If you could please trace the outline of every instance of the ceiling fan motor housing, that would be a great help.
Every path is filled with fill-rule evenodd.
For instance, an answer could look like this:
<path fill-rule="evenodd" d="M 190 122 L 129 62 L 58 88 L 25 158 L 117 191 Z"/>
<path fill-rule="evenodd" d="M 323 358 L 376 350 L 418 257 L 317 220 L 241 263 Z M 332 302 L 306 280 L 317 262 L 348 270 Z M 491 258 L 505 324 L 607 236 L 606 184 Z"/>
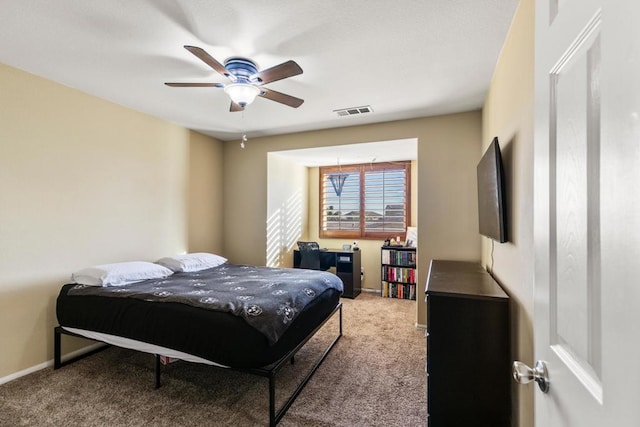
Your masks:
<path fill-rule="evenodd" d="M 232 57 L 225 60 L 225 68 L 232 74 L 237 77 L 237 83 L 246 82 L 250 82 L 250 77 L 258 72 L 256 63 L 246 58 L 240 57 Z"/>

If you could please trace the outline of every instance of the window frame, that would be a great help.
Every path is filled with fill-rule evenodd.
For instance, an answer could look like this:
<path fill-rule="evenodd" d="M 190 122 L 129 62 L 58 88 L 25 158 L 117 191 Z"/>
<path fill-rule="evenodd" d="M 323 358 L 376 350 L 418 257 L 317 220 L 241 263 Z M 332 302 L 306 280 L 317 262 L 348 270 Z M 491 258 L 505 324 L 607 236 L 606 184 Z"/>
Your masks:
<path fill-rule="evenodd" d="M 319 167 L 319 238 L 326 238 L 358 239 L 371 240 L 382 240 L 400 235 L 403 240 L 406 233 L 406 227 L 410 226 L 411 210 L 411 161 L 404 161 L 373 163 Z M 384 231 L 380 232 L 366 231 L 364 226 L 365 224 L 365 215 L 361 214 L 365 211 L 365 173 L 369 171 L 396 170 L 402 170 L 403 168 L 405 172 L 405 214 L 404 218 L 405 226 L 405 230 L 401 232 Z M 323 222 L 325 207 L 325 175 L 340 172 L 359 172 L 360 186 L 360 209 L 359 222 L 360 226 L 357 231 L 337 230 L 323 230 Z"/>

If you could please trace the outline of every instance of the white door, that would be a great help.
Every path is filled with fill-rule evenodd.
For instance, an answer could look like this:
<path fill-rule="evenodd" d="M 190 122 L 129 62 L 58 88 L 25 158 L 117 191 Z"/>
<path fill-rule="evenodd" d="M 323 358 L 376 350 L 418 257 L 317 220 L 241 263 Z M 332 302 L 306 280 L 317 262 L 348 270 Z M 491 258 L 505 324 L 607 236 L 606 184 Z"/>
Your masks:
<path fill-rule="evenodd" d="M 535 426 L 540 427 L 640 426 L 640 0 L 536 0 L 535 140 L 534 155 L 535 333 L 535 358 L 547 362 L 550 389 L 545 393 L 535 388 Z"/>

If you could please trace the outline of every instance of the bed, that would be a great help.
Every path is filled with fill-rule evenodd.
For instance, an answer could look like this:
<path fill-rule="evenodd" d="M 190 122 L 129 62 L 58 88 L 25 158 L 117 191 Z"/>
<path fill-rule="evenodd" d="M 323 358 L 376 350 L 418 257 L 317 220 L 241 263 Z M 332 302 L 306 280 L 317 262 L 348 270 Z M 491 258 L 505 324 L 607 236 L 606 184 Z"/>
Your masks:
<path fill-rule="evenodd" d="M 59 368 L 76 360 L 61 361 L 61 335 L 76 335 L 156 355 L 156 387 L 160 386 L 160 355 L 238 370 L 269 378 L 269 424 L 276 425 L 342 335 L 342 306 L 340 302 L 342 283 L 338 277 L 330 273 L 303 269 L 283 269 L 226 264 L 194 272 L 177 272 L 167 277 L 146 280 L 118 286 L 90 286 L 74 283 L 64 285 L 57 299 L 56 310 L 59 326 L 54 329 L 54 368 Z M 278 411 L 275 407 L 275 380 L 277 372 L 289 362 L 293 363 L 296 352 L 334 315 L 339 316 L 339 331 L 293 393 Z"/>

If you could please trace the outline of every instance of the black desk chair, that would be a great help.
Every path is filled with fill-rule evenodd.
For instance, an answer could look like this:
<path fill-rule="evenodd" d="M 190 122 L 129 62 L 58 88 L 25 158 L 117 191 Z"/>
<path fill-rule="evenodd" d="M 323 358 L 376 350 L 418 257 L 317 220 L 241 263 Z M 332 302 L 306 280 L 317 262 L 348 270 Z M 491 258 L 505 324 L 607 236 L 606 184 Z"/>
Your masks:
<path fill-rule="evenodd" d="M 317 270 L 321 270 L 320 253 L 320 248 L 318 242 L 306 242 L 298 241 L 297 243 L 300 253 L 300 263 L 299 268 Z"/>

